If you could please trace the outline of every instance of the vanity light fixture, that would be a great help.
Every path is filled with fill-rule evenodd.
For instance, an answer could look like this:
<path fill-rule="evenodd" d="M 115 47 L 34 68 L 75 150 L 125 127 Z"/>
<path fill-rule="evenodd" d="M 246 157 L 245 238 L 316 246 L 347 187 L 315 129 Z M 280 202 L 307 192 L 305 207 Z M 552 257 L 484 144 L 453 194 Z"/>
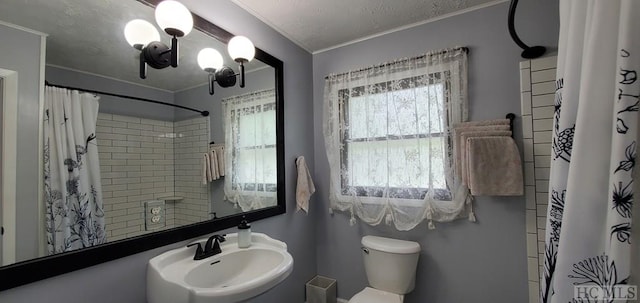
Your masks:
<path fill-rule="evenodd" d="M 218 82 L 221 87 L 229 87 L 235 85 L 236 81 L 235 72 L 230 68 L 223 65 L 223 59 L 221 54 L 216 50 L 212 48 L 204 48 L 198 53 L 197 62 L 202 69 L 209 74 L 209 94 L 214 95 L 214 82 Z"/>
<path fill-rule="evenodd" d="M 239 63 L 239 73 L 237 74 L 230 68 L 223 65 L 223 60 L 221 55 L 217 50 L 210 48 L 206 48 L 201 50 L 198 55 L 198 64 L 204 71 L 209 73 L 209 94 L 214 95 L 214 82 L 216 82 L 222 87 L 230 87 L 236 84 L 236 76 L 239 76 L 241 89 L 245 87 L 245 75 L 244 64 L 252 60 L 255 55 L 255 48 L 252 42 L 247 38 L 243 36 L 235 36 L 228 42 L 228 50 L 229 54 L 233 60 Z"/>
<path fill-rule="evenodd" d="M 179 51 L 178 44 L 178 37 L 186 36 L 193 29 L 193 18 L 189 10 L 182 4 L 176 1 L 170 0 L 159 3 L 155 10 L 155 16 L 157 24 L 169 35 L 172 36 L 171 43 L 171 47 L 159 41 L 160 37 L 155 27 L 147 21 L 139 19 L 130 21 L 125 27 L 124 34 L 128 43 L 135 48 L 141 51 L 140 58 L 140 78 L 146 79 L 146 66 L 148 65 L 156 69 L 161 69 L 169 66 L 178 67 L 178 61 Z"/>

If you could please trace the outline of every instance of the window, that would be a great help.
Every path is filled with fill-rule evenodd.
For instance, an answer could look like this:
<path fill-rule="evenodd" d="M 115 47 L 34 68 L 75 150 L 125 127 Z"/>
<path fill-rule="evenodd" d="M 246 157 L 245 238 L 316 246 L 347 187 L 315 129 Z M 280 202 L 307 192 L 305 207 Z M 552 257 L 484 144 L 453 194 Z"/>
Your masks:
<path fill-rule="evenodd" d="M 271 90 L 259 91 L 223 99 L 225 126 L 225 156 L 230 167 L 225 178 L 224 190 L 226 200 L 236 204 L 244 211 L 277 205 L 277 167 L 276 144 L 276 113 L 275 90 Z"/>
<path fill-rule="evenodd" d="M 346 195 L 350 193 L 360 196 L 387 197 L 410 199 L 423 199 L 429 187 L 435 190 L 440 199 L 449 199 L 445 175 L 446 148 L 445 135 L 445 91 L 448 86 L 443 80 L 442 73 L 433 73 L 422 77 L 415 77 L 339 90 L 339 96 L 345 106 L 343 124 L 344 131 L 342 139 L 344 148 L 341 157 L 342 166 L 347 168 L 347 173 L 342 176 L 342 192 Z"/>
<path fill-rule="evenodd" d="M 234 145 L 232 152 L 233 157 L 232 168 L 234 172 L 233 183 L 233 189 L 275 192 L 277 180 L 276 158 L 275 103 L 261 103 L 246 104 L 230 111 L 232 125 L 232 129 L 238 129 L 232 133 Z"/>
<path fill-rule="evenodd" d="M 429 228 L 433 227 L 432 221 L 450 221 L 467 213 L 471 217 L 468 192 L 458 177 L 454 175 L 450 127 L 466 120 L 467 110 L 466 89 L 467 59 L 466 48 L 453 48 L 432 52 L 413 58 L 398 60 L 355 71 L 328 76 L 325 83 L 323 129 L 330 172 L 329 189 L 330 208 L 350 212 L 352 224 L 357 217 L 371 225 L 393 222 L 398 230 L 410 230 L 425 219 L 429 220 Z"/>

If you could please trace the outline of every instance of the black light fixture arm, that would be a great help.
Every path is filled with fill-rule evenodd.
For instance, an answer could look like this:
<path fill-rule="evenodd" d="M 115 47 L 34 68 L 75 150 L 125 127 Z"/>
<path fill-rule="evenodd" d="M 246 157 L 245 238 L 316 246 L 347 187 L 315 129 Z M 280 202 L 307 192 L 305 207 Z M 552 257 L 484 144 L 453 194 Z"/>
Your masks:
<path fill-rule="evenodd" d="M 532 59 L 540 57 L 546 52 L 546 48 L 541 46 L 536 46 L 530 47 L 523 42 L 518 36 L 515 30 L 515 14 L 517 6 L 519 0 L 511 0 L 509 9 L 508 20 L 508 29 L 511 36 L 514 41 L 523 51 L 521 54 L 522 57 L 528 59 Z"/>
<path fill-rule="evenodd" d="M 142 79 L 146 79 L 147 69 L 147 65 L 145 61 L 145 57 L 143 53 L 141 52 L 139 55 L 139 77 Z"/>
<path fill-rule="evenodd" d="M 240 82 L 239 86 L 242 88 L 246 87 L 245 86 L 245 71 L 244 62 L 242 61 L 240 61 L 239 70 L 240 70 L 239 74 Z"/>
<path fill-rule="evenodd" d="M 209 71 L 208 77 L 209 81 L 209 94 L 212 95 L 214 94 L 214 82 L 216 81 L 215 77 L 215 73 L 213 71 Z"/>
<path fill-rule="evenodd" d="M 175 69 L 178 65 L 179 51 L 178 44 L 178 40 L 176 36 L 177 35 L 173 35 L 171 41 L 171 49 L 169 50 L 171 53 L 171 66 Z"/>

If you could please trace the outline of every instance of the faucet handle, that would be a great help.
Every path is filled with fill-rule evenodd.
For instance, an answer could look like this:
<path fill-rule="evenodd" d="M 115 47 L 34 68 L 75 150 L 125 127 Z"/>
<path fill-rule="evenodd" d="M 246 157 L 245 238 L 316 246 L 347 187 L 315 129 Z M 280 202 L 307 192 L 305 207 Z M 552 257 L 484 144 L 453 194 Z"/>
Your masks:
<path fill-rule="evenodd" d="M 204 252 L 207 253 L 211 252 L 213 250 L 220 252 L 219 243 L 221 243 L 225 241 L 226 240 L 224 235 L 213 235 L 208 238 L 204 248 Z"/>
<path fill-rule="evenodd" d="M 218 240 L 219 243 L 222 243 L 226 241 L 225 235 L 224 234 L 222 235 L 213 235 L 212 237 Z"/>
<path fill-rule="evenodd" d="M 197 245 L 196 251 L 194 256 L 194 260 L 199 260 L 199 259 L 203 254 L 204 256 L 204 250 L 203 252 L 202 246 L 200 242 L 197 242 L 189 244 L 186 246 L 189 247 Z"/>

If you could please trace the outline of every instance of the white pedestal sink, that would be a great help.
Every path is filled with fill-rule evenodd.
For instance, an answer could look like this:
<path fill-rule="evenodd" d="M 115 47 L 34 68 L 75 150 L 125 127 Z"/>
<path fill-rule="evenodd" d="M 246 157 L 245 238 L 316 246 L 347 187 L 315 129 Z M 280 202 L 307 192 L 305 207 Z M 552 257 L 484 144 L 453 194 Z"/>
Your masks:
<path fill-rule="evenodd" d="M 288 277 L 293 268 L 293 258 L 287 251 L 286 243 L 271 238 L 264 234 L 252 233 L 252 246 L 242 249 L 237 247 L 237 233 L 227 235 L 225 242 L 221 243 L 221 253 L 201 260 L 193 260 L 195 247 L 183 247 L 166 252 L 151 259 L 147 268 L 147 303 L 203 303 L 207 302 L 224 303 L 240 302 L 265 292 L 278 284 Z M 203 248 L 207 238 L 195 242 L 202 242 Z"/>

